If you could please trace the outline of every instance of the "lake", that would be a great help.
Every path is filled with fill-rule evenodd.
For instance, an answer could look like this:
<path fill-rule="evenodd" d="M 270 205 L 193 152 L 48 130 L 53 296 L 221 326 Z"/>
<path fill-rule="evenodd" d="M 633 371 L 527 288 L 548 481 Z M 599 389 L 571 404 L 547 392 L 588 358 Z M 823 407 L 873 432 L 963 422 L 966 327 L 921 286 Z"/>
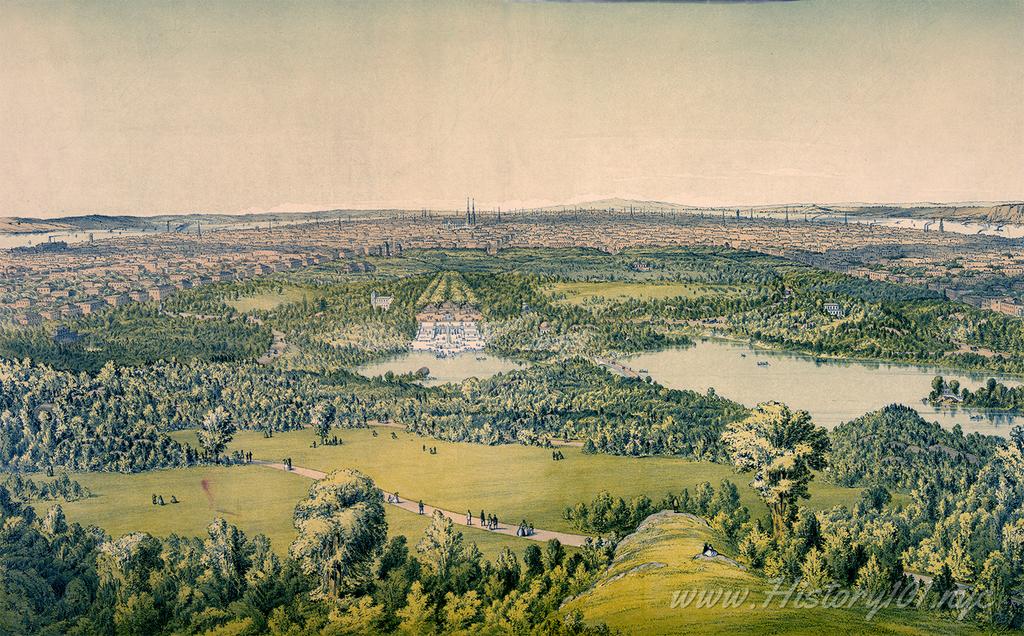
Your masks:
<path fill-rule="evenodd" d="M 355 369 L 360 374 L 370 377 L 379 376 L 389 371 L 398 374 L 414 372 L 423 367 L 430 369 L 430 376 L 421 383 L 431 386 L 453 382 L 458 382 L 473 377 L 483 379 L 499 373 L 522 368 L 522 364 L 509 360 L 478 352 L 469 352 L 446 358 L 438 358 L 431 352 L 420 351 L 406 353 L 388 360 L 361 366 Z"/>
<path fill-rule="evenodd" d="M 784 402 L 793 408 L 807 410 L 817 424 L 829 428 L 892 403 L 901 403 L 916 408 L 922 416 L 947 428 L 959 424 L 964 430 L 1007 436 L 1010 428 L 1024 419 L 1000 413 L 987 414 L 977 411 L 939 409 L 922 402 L 931 390 L 931 381 L 935 375 L 943 375 L 973 389 L 988 379 L 989 375 L 973 375 L 917 366 L 866 362 L 826 361 L 803 355 L 760 349 L 744 344 L 709 339 L 700 341 L 694 347 L 668 350 L 632 356 L 622 361 L 635 370 L 646 369 L 655 381 L 672 388 L 689 389 L 705 392 L 711 386 L 720 395 L 750 406 L 772 400 Z M 1019 386 L 1020 380 L 996 378 L 1010 386 Z M 757 362 L 767 362 L 769 366 L 759 366 Z M 982 417 L 972 421 L 971 415 Z"/>

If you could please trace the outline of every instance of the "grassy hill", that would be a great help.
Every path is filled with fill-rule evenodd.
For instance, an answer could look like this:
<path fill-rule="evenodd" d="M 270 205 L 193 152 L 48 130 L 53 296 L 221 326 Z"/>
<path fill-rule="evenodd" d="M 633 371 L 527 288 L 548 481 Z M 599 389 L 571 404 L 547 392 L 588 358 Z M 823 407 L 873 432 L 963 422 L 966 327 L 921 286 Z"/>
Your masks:
<path fill-rule="evenodd" d="M 812 634 L 835 633 L 884 634 L 954 634 L 975 633 L 973 626 L 914 609 L 883 609 L 868 620 L 869 608 L 859 604 L 846 608 L 795 607 L 795 594 L 784 608 L 781 592 L 789 591 L 790 583 L 780 587 L 780 594 L 773 596 L 774 582 L 747 571 L 727 557 L 695 559 L 706 542 L 720 549 L 725 543 L 704 521 L 692 515 L 663 512 L 648 518 L 638 530 L 620 543 L 613 562 L 592 589 L 563 605 L 563 611 L 581 610 L 588 622 L 602 622 L 628 633 L 672 634 L 698 632 L 706 634 Z"/>

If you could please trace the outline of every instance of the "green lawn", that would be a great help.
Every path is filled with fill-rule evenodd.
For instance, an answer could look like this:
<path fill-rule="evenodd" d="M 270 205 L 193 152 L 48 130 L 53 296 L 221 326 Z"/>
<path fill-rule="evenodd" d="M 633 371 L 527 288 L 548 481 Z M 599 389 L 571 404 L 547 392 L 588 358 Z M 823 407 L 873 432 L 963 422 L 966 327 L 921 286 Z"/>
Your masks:
<path fill-rule="evenodd" d="M 516 445 L 489 446 L 466 443 L 449 443 L 416 436 L 397 429 L 380 427 L 376 438 L 366 428 L 336 431 L 345 442 L 342 446 L 309 448 L 314 438 L 311 430 L 280 433 L 267 440 L 261 433 L 246 431 L 237 435 L 233 447 L 253 451 L 254 457 L 277 461 L 290 456 L 294 465 L 327 471 L 337 468 L 357 468 L 372 477 L 378 485 L 412 500 L 422 498 L 425 502 L 455 511 L 472 510 L 477 516 L 481 508 L 510 523 L 525 519 L 539 528 L 573 531 L 561 515 L 564 509 L 581 501 L 589 501 L 603 489 L 627 499 L 644 493 L 657 502 L 670 490 L 677 492 L 705 480 L 717 484 L 727 478 L 742 486 L 749 479 L 725 465 L 663 457 L 638 458 L 583 454 L 579 448 L 561 448 L 566 460 L 554 462 L 548 449 Z M 843 488 L 822 482 L 812 484 L 810 507 L 827 508 L 840 503 L 851 504 L 860 496 L 860 490 Z M 765 514 L 765 508 L 751 488 L 741 487 L 742 500 L 755 515 Z M 422 451 L 422 445 L 438 447 L 436 456 Z M 390 439 L 393 431 L 399 439 Z"/>
<path fill-rule="evenodd" d="M 285 287 L 281 293 L 267 292 L 251 296 L 242 297 L 236 300 L 227 300 L 224 302 L 239 312 L 244 313 L 259 310 L 272 310 L 282 305 L 302 300 L 310 292 L 298 287 Z"/>
<path fill-rule="evenodd" d="M 561 448 L 566 459 L 555 463 L 547 449 L 514 445 L 493 446 L 444 442 L 415 436 L 392 428 L 380 427 L 376 438 L 367 429 L 339 430 L 343 446 L 309 448 L 314 435 L 308 430 L 280 433 L 269 439 L 250 431 L 239 432 L 232 447 L 252 450 L 256 458 L 276 460 L 291 456 L 293 464 L 327 471 L 338 468 L 356 468 L 370 475 L 380 487 L 451 510 L 495 513 L 506 522 L 515 523 L 524 518 L 542 528 L 573 531 L 562 518 L 564 508 L 594 497 L 601 489 L 626 498 L 644 494 L 657 501 L 670 489 L 677 492 L 705 480 L 716 484 L 726 477 L 741 485 L 748 481 L 728 466 L 670 458 L 634 458 L 583 454 L 578 448 Z M 284 554 L 295 535 L 291 520 L 294 506 L 306 493 L 311 481 L 304 477 L 256 466 L 162 470 L 130 475 L 111 473 L 81 473 L 73 476 L 96 495 L 86 500 L 62 504 L 70 520 L 99 526 L 115 537 L 136 530 L 162 536 L 172 533 L 203 536 L 210 521 L 220 515 L 249 534 L 263 533 L 270 537 L 277 551 Z M 468 541 L 475 542 L 489 559 L 493 557 L 507 544 L 519 554 L 529 542 L 476 529 L 461 528 Z M 417 543 L 429 519 L 388 507 L 388 522 L 392 534 L 405 534 L 413 547 Z M 823 508 L 856 500 L 860 491 L 815 482 L 809 506 Z M 764 514 L 764 507 L 751 489 L 741 486 L 742 501 L 756 514 Z M 173 493 L 182 503 L 152 506 L 151 494 L 162 494 L 167 502 Z M 173 438 L 195 444 L 195 431 L 175 431 Z M 421 451 L 424 444 L 438 447 L 436 456 Z"/>
<path fill-rule="evenodd" d="M 76 473 L 71 477 L 90 489 L 94 496 L 80 501 L 60 503 L 69 519 L 87 525 L 97 525 L 114 537 L 140 530 L 160 537 L 173 533 L 192 536 L 205 536 L 205 529 L 214 518 L 219 516 L 242 529 L 249 535 L 266 534 L 278 552 L 284 553 L 295 535 L 292 525 L 292 512 L 296 503 L 307 494 L 311 481 L 299 476 L 252 466 L 239 467 L 207 467 L 150 471 L 136 474 L 104 473 Z M 153 493 L 163 496 L 167 503 L 173 494 L 182 503 L 153 506 L 151 500 Z M 48 502 L 39 506 L 49 507 Z"/>
<path fill-rule="evenodd" d="M 673 634 L 694 633 L 735 634 L 947 634 L 978 633 L 977 628 L 919 610 L 888 608 L 867 619 L 868 609 L 860 603 L 846 608 L 836 595 L 829 607 L 799 607 L 792 600 L 782 608 L 781 597 L 768 595 L 775 587 L 772 581 L 739 569 L 736 565 L 716 560 L 694 560 L 706 541 L 721 550 L 723 541 L 702 522 L 688 515 L 670 515 L 653 521 L 618 546 L 615 561 L 592 589 L 568 603 L 562 611 L 581 610 L 588 621 L 604 623 L 630 634 L 641 624 L 645 633 Z M 679 591 L 677 599 L 703 591 L 715 596 L 721 591 L 740 594 L 734 607 L 723 607 L 721 602 L 700 608 L 696 599 L 673 606 L 674 594 Z"/>
<path fill-rule="evenodd" d="M 622 301 L 631 299 L 644 300 L 663 300 L 676 297 L 695 298 L 702 296 L 736 294 L 741 292 L 742 288 L 738 286 L 691 283 L 625 282 L 562 282 L 547 286 L 546 290 L 551 294 L 573 304 L 582 304 L 589 301 L 605 302 Z"/>
<path fill-rule="evenodd" d="M 313 480 L 297 475 L 255 466 L 230 467 L 173 469 L 128 475 L 116 473 L 77 473 L 72 477 L 89 488 L 94 496 L 84 500 L 61 503 L 67 517 L 84 525 L 96 525 L 115 537 L 138 530 L 163 537 L 173 533 L 188 536 L 204 536 L 208 524 L 218 516 L 239 527 L 250 536 L 261 533 L 269 537 L 276 552 L 284 555 L 296 534 L 291 522 L 295 504 L 306 495 Z M 386 506 L 390 535 L 406 535 L 411 549 L 415 547 L 429 523 L 429 518 Z M 461 528 L 468 542 L 475 542 L 486 557 L 493 560 L 506 544 L 521 555 L 529 541 L 470 528 Z M 181 503 L 154 507 L 151 502 L 153 493 L 163 495 L 166 503 L 174 494 Z M 51 506 L 49 501 L 35 506 L 42 515 Z M 194 435 L 190 430 L 176 436 Z"/>

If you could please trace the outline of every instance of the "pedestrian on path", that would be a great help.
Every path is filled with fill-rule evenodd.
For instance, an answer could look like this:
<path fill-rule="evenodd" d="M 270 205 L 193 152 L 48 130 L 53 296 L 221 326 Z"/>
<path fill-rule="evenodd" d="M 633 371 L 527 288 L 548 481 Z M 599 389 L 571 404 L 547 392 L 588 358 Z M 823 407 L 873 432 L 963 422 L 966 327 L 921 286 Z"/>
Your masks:
<path fill-rule="evenodd" d="M 471 511 L 467 511 L 466 521 L 466 525 L 468 526 L 472 526 L 473 517 Z"/>
<path fill-rule="evenodd" d="M 423 515 L 424 513 L 424 504 L 422 500 L 420 500 L 418 504 L 419 515 Z"/>

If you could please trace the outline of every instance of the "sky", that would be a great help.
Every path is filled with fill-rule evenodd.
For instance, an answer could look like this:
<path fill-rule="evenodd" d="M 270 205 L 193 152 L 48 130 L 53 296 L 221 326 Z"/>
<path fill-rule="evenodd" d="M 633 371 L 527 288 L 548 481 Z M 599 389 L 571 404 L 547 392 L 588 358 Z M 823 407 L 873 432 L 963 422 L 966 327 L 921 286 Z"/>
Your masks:
<path fill-rule="evenodd" d="M 481 209 L 547 205 L 619 197 L 702 205 L 800 203 L 1024 200 L 1024 0 L 957 2 L 874 1 L 716 2 L 267 2 L 45 2 L 0 0 L 0 216 L 55 216 L 90 213 L 146 214 L 340 208 L 458 208 L 472 195 Z"/>

